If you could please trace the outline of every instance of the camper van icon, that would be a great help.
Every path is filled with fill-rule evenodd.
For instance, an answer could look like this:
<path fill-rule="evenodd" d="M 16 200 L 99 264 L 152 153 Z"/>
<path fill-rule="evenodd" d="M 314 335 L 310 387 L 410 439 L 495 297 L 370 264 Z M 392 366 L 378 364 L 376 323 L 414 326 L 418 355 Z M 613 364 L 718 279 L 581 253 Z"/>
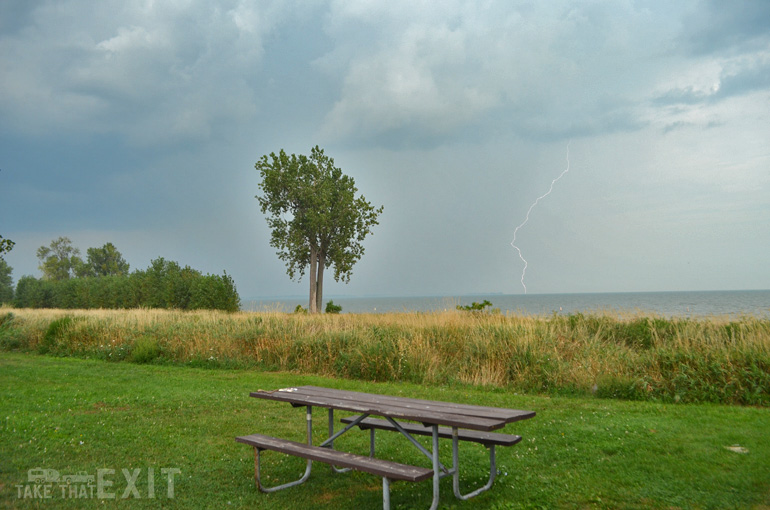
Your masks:
<path fill-rule="evenodd" d="M 32 483 L 54 483 L 60 481 L 60 476 L 57 470 L 53 469 L 48 469 L 37 467 L 28 470 L 28 481 Z"/>

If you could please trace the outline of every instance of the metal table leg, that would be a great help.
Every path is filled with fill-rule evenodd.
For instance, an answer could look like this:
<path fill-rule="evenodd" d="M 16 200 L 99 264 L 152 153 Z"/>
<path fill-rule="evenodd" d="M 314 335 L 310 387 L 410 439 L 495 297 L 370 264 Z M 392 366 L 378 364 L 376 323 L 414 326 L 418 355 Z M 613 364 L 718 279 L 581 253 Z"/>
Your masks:
<path fill-rule="evenodd" d="M 435 510 L 438 506 L 439 501 L 440 477 L 440 469 L 441 465 L 439 461 L 439 444 L 438 425 L 435 423 L 432 427 L 432 453 L 433 475 L 433 498 L 430 510 Z"/>
<path fill-rule="evenodd" d="M 496 470 L 495 445 L 490 445 L 490 475 L 487 484 L 480 488 L 466 495 L 461 495 L 459 485 L 459 450 L 458 427 L 453 427 L 452 441 L 453 445 L 453 490 L 456 497 L 461 500 L 467 500 L 491 488 L 495 480 Z"/>
<path fill-rule="evenodd" d="M 269 488 L 263 486 L 260 477 L 260 467 L 261 449 L 255 447 L 255 482 L 259 491 L 268 493 L 273 492 L 298 485 L 304 483 L 309 477 L 312 467 L 312 460 L 308 459 L 306 465 L 305 471 L 301 478 L 295 481 Z M 312 406 L 307 406 L 306 414 L 307 430 L 307 441 L 308 445 L 312 445 Z"/>

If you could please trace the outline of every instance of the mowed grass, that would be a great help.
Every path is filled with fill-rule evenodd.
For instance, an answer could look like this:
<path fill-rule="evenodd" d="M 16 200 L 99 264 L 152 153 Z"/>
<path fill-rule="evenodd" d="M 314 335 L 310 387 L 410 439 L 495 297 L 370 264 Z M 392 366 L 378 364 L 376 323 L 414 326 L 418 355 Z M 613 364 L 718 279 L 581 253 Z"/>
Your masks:
<path fill-rule="evenodd" d="M 770 507 L 770 409 L 708 404 L 673 404 L 611 400 L 592 397 L 560 397 L 517 394 L 509 390 L 480 388 L 466 384 L 439 385 L 402 383 L 378 383 L 252 370 L 214 370 L 165 365 L 142 365 L 2 352 L 0 358 L 0 502 L 7 508 L 89 508 L 93 506 L 131 508 L 177 508 L 344 509 L 381 508 L 381 479 L 362 473 L 333 474 L 327 466 L 317 463 L 308 483 L 273 494 L 258 493 L 253 483 L 253 450 L 234 441 L 235 436 L 256 432 L 303 441 L 305 426 L 304 409 L 248 397 L 250 391 L 310 384 L 362 391 L 533 410 L 538 413 L 534 419 L 508 425 L 503 431 L 522 435 L 525 439 L 514 447 L 498 449 L 499 476 L 492 490 L 470 501 L 461 503 L 451 495 L 451 479 L 442 480 L 442 508 L 667 508 L 743 508 L 766 509 Z M 19 498 L 19 487 L 27 484 L 27 470 L 38 467 L 57 469 L 61 474 L 113 468 L 108 489 L 115 499 L 63 499 L 57 487 L 49 500 Z M 477 445 L 464 445 L 461 451 L 463 466 L 462 484 L 466 491 L 486 482 L 487 450 Z M 393 508 L 428 508 L 432 490 L 429 482 L 393 484 L 391 498 Z M 300 477 L 303 461 L 267 451 L 263 466 L 268 483 L 280 483 Z M 415 449 L 396 434 L 378 434 L 378 457 L 428 465 Z M 363 454 L 367 451 L 368 433 L 353 431 L 334 443 L 336 447 Z M 327 432 L 325 409 L 314 410 L 314 430 L 317 443 Z M 121 470 L 141 469 L 134 491 L 122 497 L 128 486 Z M 169 498 L 163 468 L 177 468 L 173 498 Z M 154 498 L 148 499 L 148 468 L 154 469 Z M 450 462 L 450 444 L 441 445 L 442 460 Z M 746 449 L 744 454 L 729 450 L 734 444 Z"/>

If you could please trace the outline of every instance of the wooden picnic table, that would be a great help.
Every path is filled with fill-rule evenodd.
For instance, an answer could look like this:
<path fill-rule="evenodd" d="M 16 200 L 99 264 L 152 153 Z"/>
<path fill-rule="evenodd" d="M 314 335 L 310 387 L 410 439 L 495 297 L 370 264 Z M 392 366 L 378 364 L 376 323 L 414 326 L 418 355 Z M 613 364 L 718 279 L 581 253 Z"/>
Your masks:
<path fill-rule="evenodd" d="M 453 487 L 456 498 L 465 500 L 489 489 L 493 484 L 496 472 L 495 459 L 495 445 L 509 446 L 519 442 L 522 437 L 492 432 L 510 423 L 534 417 L 536 412 L 384 395 L 312 386 L 301 386 L 267 391 L 261 390 L 250 393 L 251 397 L 288 403 L 295 407 L 306 407 L 307 444 L 255 434 L 235 438 L 240 442 L 252 445 L 255 449 L 255 477 L 260 490 L 270 492 L 302 483 L 309 477 L 312 460 L 369 472 L 383 477 L 383 496 L 384 508 L 389 509 L 389 484 L 391 479 L 417 481 L 433 477 L 433 498 L 431 509 L 436 509 L 439 499 L 439 480 L 445 476 L 453 476 Z M 299 480 L 271 488 L 264 488 L 259 481 L 259 452 L 265 449 L 279 451 L 308 459 L 306 472 Z M 459 456 L 458 445 L 460 441 L 477 442 L 490 449 L 490 477 L 486 485 L 466 495 L 459 493 Z M 374 458 L 375 430 L 398 431 L 432 461 L 430 469 L 395 463 Z M 334 440 L 355 427 L 370 431 L 370 457 L 363 457 L 333 450 Z M 317 446 L 312 446 L 312 407 L 328 408 L 329 438 Z M 453 446 L 452 467 L 447 469 L 439 460 L 439 438 L 451 438 Z M 334 410 L 357 413 L 341 420 L 345 425 L 340 431 L 334 432 Z M 413 435 L 425 435 L 433 437 L 430 450 L 416 440 Z M 385 419 L 369 418 L 374 415 Z"/>

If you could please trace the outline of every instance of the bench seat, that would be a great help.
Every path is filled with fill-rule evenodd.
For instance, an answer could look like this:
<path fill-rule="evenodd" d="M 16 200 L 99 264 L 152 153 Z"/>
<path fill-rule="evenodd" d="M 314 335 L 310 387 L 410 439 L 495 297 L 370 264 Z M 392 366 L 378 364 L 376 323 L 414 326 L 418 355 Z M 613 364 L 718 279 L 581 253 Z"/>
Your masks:
<path fill-rule="evenodd" d="M 236 441 L 250 445 L 260 450 L 270 450 L 315 461 L 365 472 L 393 480 L 399 480 L 416 482 L 428 479 L 433 476 L 433 470 L 370 457 L 352 454 L 335 450 L 325 447 L 320 447 L 259 434 L 253 434 L 246 436 L 235 437 Z"/>
<path fill-rule="evenodd" d="M 516 444 L 522 440 L 521 436 L 498 433 L 459 429 L 458 434 L 458 440 L 480 443 L 487 447 L 494 445 L 503 446 L 511 446 Z M 367 417 L 357 425 L 363 430 L 376 429 L 383 430 L 398 431 L 388 420 Z M 398 421 L 399 425 L 411 434 L 431 436 L 432 432 L 431 427 L 426 427 L 420 424 L 404 422 Z M 452 438 L 452 428 L 448 427 L 438 427 L 438 434 L 440 438 Z M 358 416 L 342 417 L 340 422 L 348 424 L 353 422 Z"/>

